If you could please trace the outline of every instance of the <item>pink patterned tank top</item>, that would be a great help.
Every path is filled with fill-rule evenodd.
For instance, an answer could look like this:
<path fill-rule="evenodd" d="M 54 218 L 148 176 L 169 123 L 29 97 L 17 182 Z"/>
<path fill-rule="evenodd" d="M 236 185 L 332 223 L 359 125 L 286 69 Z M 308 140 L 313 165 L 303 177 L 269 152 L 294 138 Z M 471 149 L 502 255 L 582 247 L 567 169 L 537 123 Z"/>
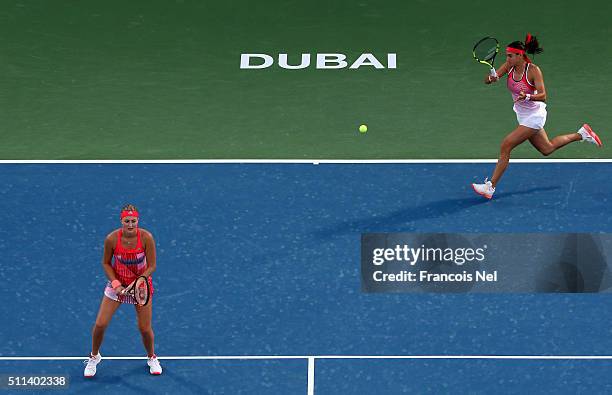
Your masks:
<path fill-rule="evenodd" d="M 119 230 L 117 241 L 113 255 L 113 259 L 112 266 L 119 281 L 124 285 L 128 285 L 143 273 L 147 268 L 147 264 L 145 252 L 141 240 L 141 233 L 139 229 L 137 229 L 137 243 L 136 247 L 132 249 L 128 249 L 123 246 L 121 242 L 122 236 L 122 230 Z"/>
<path fill-rule="evenodd" d="M 531 63 L 527 63 L 523 74 L 520 80 L 516 81 L 514 74 L 515 70 L 513 66 L 508 73 L 507 82 L 507 86 L 512 96 L 514 102 L 521 92 L 531 95 L 537 93 L 535 86 L 530 83 L 527 78 L 529 67 Z M 522 100 L 514 103 L 514 105 L 517 110 L 535 110 L 540 108 L 538 102 Z"/>

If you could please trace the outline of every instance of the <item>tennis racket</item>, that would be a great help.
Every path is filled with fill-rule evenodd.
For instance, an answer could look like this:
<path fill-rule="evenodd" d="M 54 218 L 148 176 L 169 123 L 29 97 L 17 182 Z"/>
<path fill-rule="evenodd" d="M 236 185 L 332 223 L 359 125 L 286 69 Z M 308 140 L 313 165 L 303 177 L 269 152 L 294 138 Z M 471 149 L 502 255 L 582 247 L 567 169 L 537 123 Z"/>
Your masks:
<path fill-rule="evenodd" d="M 494 67 L 494 60 L 496 56 L 499 51 L 499 44 L 498 40 L 492 37 L 485 37 L 476 43 L 473 48 L 473 56 L 476 61 L 490 67 L 490 75 L 493 77 L 498 77 Z"/>
<path fill-rule="evenodd" d="M 134 281 L 125 288 L 121 293 L 121 295 L 133 297 L 137 305 L 144 306 L 148 304 L 150 297 L 150 291 L 148 279 L 144 276 L 140 276 Z"/>

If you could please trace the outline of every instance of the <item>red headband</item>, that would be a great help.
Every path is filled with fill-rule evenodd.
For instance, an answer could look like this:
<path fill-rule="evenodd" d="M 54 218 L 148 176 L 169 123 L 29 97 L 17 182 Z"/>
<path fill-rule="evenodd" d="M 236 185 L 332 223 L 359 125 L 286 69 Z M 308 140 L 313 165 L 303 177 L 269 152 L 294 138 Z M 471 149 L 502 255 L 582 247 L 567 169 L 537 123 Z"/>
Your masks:
<path fill-rule="evenodd" d="M 520 49 L 509 47 L 507 47 L 506 50 L 506 52 L 516 53 L 517 54 L 524 55 L 525 53 L 525 51 Z"/>
<path fill-rule="evenodd" d="M 138 212 L 135 210 L 122 210 L 121 213 L 121 219 L 122 219 L 129 216 L 138 218 L 139 216 Z"/>

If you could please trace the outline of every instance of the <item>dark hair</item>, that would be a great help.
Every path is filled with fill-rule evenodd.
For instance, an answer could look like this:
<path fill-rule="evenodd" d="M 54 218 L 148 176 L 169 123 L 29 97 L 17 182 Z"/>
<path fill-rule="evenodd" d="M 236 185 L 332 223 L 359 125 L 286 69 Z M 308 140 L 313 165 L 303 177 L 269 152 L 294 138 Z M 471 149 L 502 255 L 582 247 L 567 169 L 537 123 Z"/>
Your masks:
<path fill-rule="evenodd" d="M 543 48 L 539 46 L 539 43 L 536 37 L 528 33 L 524 43 L 520 41 L 514 41 L 509 44 L 508 43 L 508 47 L 522 50 L 529 54 L 539 54 L 543 52 Z"/>
<path fill-rule="evenodd" d="M 126 204 L 122 209 L 122 211 L 138 211 L 138 210 L 135 205 L 130 204 Z"/>

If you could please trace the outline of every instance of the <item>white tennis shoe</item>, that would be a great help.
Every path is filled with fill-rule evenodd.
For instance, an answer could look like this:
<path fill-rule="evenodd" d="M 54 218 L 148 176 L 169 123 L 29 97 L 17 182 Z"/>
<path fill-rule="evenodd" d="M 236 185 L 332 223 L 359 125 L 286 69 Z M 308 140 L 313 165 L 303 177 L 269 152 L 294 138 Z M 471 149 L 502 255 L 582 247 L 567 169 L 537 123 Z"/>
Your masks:
<path fill-rule="evenodd" d="M 96 368 L 97 364 L 101 362 L 102 358 L 99 352 L 96 356 L 92 356 L 90 353 L 89 359 L 83 362 L 87 365 L 86 366 L 84 372 L 84 377 L 89 378 L 95 376 L 96 372 Z"/>
<path fill-rule="evenodd" d="M 155 375 L 161 375 L 162 373 L 162 368 L 156 355 L 153 355 L 152 357 L 148 359 L 147 363 L 150 368 L 150 374 Z"/>
<path fill-rule="evenodd" d="M 476 193 L 488 199 L 491 199 L 495 191 L 495 189 L 492 185 L 491 181 L 489 181 L 487 177 L 485 180 L 484 184 L 479 184 L 471 183 L 472 187 Z"/>
<path fill-rule="evenodd" d="M 589 125 L 585 123 L 578 131 L 578 132 L 582 137 L 582 141 L 586 141 L 587 142 L 592 143 L 600 147 L 602 146 L 602 143 L 598 135 L 593 131 Z"/>

